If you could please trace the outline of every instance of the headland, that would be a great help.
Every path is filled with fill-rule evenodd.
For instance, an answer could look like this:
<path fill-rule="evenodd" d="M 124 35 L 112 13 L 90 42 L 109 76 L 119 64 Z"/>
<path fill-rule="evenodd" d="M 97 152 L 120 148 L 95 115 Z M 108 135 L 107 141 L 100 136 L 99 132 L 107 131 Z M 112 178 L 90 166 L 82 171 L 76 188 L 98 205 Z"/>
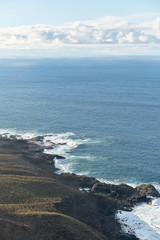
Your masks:
<path fill-rule="evenodd" d="M 129 235 L 121 231 L 121 227 L 116 218 L 116 212 L 119 210 L 125 210 L 129 211 L 137 204 L 151 201 L 151 197 L 159 197 L 157 190 L 151 185 L 142 185 L 134 188 L 125 184 L 116 185 L 103 183 L 94 178 L 68 173 L 57 174 L 53 158 L 61 158 L 61 156 L 44 154 L 43 148 L 38 146 L 34 141 L 20 140 L 13 137 L 11 139 L 1 136 L 0 139 L 0 240 L 26 240 L 30 239 L 35 240 L 82 240 L 131 240 L 138 239 L 133 235 Z"/>

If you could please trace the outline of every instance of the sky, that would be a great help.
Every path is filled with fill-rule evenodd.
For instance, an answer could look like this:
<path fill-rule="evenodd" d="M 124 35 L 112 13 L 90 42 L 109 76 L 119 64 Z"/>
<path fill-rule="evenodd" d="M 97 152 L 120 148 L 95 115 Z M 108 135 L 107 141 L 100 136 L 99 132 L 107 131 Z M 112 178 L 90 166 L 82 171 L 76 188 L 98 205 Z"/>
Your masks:
<path fill-rule="evenodd" d="M 54 57 L 85 57 L 119 55 L 160 55 L 160 0 L 83 0 L 79 1 L 71 0 L 13 0 L 0 1 L 0 57 L 9 56 Z"/>

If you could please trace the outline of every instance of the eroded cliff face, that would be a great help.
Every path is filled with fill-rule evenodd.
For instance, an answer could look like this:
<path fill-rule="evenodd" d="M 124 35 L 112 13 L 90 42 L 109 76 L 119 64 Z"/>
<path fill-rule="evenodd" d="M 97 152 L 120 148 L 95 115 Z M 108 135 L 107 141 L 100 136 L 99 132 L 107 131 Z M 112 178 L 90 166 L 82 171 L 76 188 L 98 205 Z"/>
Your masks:
<path fill-rule="evenodd" d="M 16 240 L 23 239 L 44 240 L 48 239 L 63 240 L 105 240 L 136 239 L 135 236 L 128 235 L 121 232 L 120 224 L 115 219 L 115 212 L 120 209 L 126 209 L 130 210 L 135 204 L 150 201 L 147 195 L 159 197 L 159 194 L 153 186 L 149 185 L 142 185 L 136 188 L 133 188 L 124 184 L 116 185 L 101 183 L 97 179 L 84 176 L 78 176 L 74 174 L 66 174 L 56 175 L 54 165 L 53 156 L 43 154 L 43 149 L 37 147 L 35 143 L 28 142 L 25 140 L 18 140 L 14 138 L 12 140 L 1 137 L 0 140 L 0 228 L 0 240 Z M 82 190 L 87 188 L 88 191 Z"/>

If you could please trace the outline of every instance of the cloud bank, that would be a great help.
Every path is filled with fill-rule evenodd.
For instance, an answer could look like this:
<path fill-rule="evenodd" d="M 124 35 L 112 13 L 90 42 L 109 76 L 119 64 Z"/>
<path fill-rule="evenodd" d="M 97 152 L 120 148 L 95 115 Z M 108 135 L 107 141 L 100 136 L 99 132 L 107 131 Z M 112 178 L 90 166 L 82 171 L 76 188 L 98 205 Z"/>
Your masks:
<path fill-rule="evenodd" d="M 108 16 L 108 17 L 101 18 L 94 21 L 78 22 L 72 23 L 62 26 L 49 26 L 45 25 L 23 26 L 8 28 L 0 28 L 0 49 L 19 49 L 23 50 L 28 49 L 55 49 L 65 47 L 71 47 L 76 48 L 85 47 L 100 48 L 105 47 L 114 49 L 116 45 L 120 48 L 124 48 L 124 46 L 132 48 L 143 46 L 151 48 L 156 46 L 160 44 L 160 17 L 154 18 L 156 19 L 151 21 L 145 22 L 146 21 L 136 23 L 132 22 L 125 18 Z"/>

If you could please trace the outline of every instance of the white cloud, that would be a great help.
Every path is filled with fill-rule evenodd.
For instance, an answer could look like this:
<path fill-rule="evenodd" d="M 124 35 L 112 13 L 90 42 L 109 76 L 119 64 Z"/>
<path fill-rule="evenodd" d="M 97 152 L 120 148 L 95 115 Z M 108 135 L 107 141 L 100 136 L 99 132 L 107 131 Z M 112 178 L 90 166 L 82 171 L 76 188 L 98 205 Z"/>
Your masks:
<path fill-rule="evenodd" d="M 48 26 L 44 25 L 24 26 L 8 28 L 0 28 L 0 49 L 54 49 L 62 47 L 70 47 L 77 48 L 85 46 L 91 46 L 95 48 L 109 46 L 106 48 L 116 48 L 113 46 L 117 45 L 119 49 L 120 48 L 124 48 L 125 44 L 129 48 L 137 48 L 137 46 L 146 45 L 145 50 L 149 45 L 149 49 L 155 45 L 160 44 L 160 18 L 158 17 L 152 21 L 146 22 L 142 21 L 137 23 L 128 21 L 126 18 L 120 17 L 113 17 L 108 16 L 92 21 L 71 23 L 63 26 Z"/>
<path fill-rule="evenodd" d="M 153 26 L 155 30 L 159 32 L 160 35 L 160 17 L 158 17 L 158 19 L 157 17 L 155 21 L 153 21 Z"/>

